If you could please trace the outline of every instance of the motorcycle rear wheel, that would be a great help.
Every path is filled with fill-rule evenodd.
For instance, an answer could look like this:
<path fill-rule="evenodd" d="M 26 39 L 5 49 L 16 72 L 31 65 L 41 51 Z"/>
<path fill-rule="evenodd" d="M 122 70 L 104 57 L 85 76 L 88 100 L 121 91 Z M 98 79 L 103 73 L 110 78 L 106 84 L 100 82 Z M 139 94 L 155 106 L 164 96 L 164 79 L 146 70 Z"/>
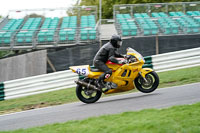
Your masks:
<path fill-rule="evenodd" d="M 96 103 L 94 102 L 98 101 L 102 94 L 102 92 L 94 90 L 89 89 L 80 85 L 77 85 L 76 90 L 76 94 L 79 100 L 83 102 L 88 104 L 91 103 Z"/>
<path fill-rule="evenodd" d="M 145 80 L 141 77 L 143 76 L 139 76 L 135 79 L 134 83 L 135 81 L 135 85 L 138 90 L 144 93 L 150 93 L 157 89 L 157 88 L 159 84 L 159 78 L 156 72 L 152 71 L 153 72 L 148 73 L 145 78 L 146 78 L 147 82 L 145 82 Z"/>

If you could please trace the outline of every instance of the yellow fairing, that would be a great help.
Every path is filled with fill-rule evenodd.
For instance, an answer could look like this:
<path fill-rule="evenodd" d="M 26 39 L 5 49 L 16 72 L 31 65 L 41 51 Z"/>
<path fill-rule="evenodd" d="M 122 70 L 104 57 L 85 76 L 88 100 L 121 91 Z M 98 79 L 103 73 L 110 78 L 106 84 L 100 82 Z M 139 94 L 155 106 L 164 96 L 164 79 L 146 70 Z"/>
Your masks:
<path fill-rule="evenodd" d="M 138 74 L 138 72 L 137 71 L 133 71 L 133 67 L 130 66 L 126 64 L 122 66 L 114 72 L 110 78 L 104 81 L 111 82 L 112 82 L 118 85 L 118 87 L 114 89 L 112 89 L 106 92 L 105 94 L 109 94 L 114 93 L 127 91 L 131 90 L 135 88 L 133 82 L 134 76 L 135 78 Z"/>
<path fill-rule="evenodd" d="M 88 76 L 90 78 L 94 78 L 95 79 L 99 78 L 100 75 L 104 73 L 102 72 L 91 72 L 91 70 Z"/>
<path fill-rule="evenodd" d="M 147 74 L 153 71 L 151 68 L 144 68 L 140 70 L 140 72 L 141 76 L 145 78 L 146 74 Z"/>
<path fill-rule="evenodd" d="M 149 68 L 142 68 L 143 65 L 145 61 L 144 60 L 141 55 L 130 51 L 130 52 L 126 53 L 129 55 L 132 55 L 136 60 L 129 63 L 122 65 L 121 63 L 121 65 L 110 62 L 106 63 L 106 64 L 113 72 L 111 76 L 107 79 L 104 80 L 107 82 L 115 83 L 117 86 L 117 88 L 111 89 L 104 93 L 107 94 L 108 94 L 120 92 L 127 91 L 131 90 L 135 88 L 134 84 L 134 80 L 139 74 L 143 76 L 143 77 L 150 72 L 154 71 L 153 70 Z M 89 65 L 84 65 L 86 66 L 74 66 L 69 68 L 74 72 L 78 73 L 80 75 L 86 76 L 86 77 L 94 79 L 100 78 L 98 77 L 104 72 L 95 72 L 91 71 L 91 69 Z"/>
<path fill-rule="evenodd" d="M 113 63 L 107 63 L 108 69 L 109 67 L 112 71 L 116 71 L 120 66 L 121 68 L 121 65 Z"/>

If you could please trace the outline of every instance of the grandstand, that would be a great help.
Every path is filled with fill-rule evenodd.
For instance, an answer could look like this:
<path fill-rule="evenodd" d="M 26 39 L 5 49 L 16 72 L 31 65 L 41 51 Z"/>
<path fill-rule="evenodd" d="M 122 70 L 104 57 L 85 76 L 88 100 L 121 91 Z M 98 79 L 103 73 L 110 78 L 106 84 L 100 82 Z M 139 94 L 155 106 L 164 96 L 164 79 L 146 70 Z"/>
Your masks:
<path fill-rule="evenodd" d="M 97 6 L 85 6 L 83 7 L 74 7 L 70 10 L 64 8 L 54 9 L 21 10 L 20 13 L 25 14 L 19 18 L 13 18 L 13 12 L 19 13 L 19 11 L 14 11 L 0 22 L 0 49 L 30 49 L 45 48 L 50 47 L 69 46 L 74 45 L 82 43 L 84 44 L 93 43 L 99 42 L 100 39 L 99 22 L 97 14 Z M 125 37 L 135 37 L 158 36 L 185 35 L 196 34 L 200 34 L 200 2 L 180 2 L 176 3 L 161 3 L 141 4 L 115 5 L 113 9 L 113 13 L 114 23 L 115 29 L 111 31 L 112 25 L 108 25 L 110 34 L 112 33 L 112 35 L 116 28 L 117 33 Z M 62 11 L 61 15 L 58 14 L 58 12 L 55 15 L 57 16 L 51 16 L 53 10 L 54 11 Z M 101 31 L 103 36 L 108 30 L 102 31 Z M 45 13 L 48 11 L 49 13 Z M 109 37 L 105 38 L 108 39 Z"/>
<path fill-rule="evenodd" d="M 123 36 L 141 36 L 170 35 L 199 34 L 200 32 L 200 2 L 186 2 L 184 3 L 181 2 L 177 3 L 162 3 L 144 4 L 122 5 L 115 5 L 114 10 L 115 26 L 119 34 Z"/>
<path fill-rule="evenodd" d="M 20 18 L 10 18 L 9 15 L 1 21 L 0 26 L 0 48 L 9 49 L 31 48 L 44 47 L 44 48 L 49 47 L 66 46 L 70 44 L 88 43 L 99 42 L 99 24 L 97 18 L 97 6 L 87 6 L 85 7 L 73 7 L 74 13 L 69 15 L 67 13 L 67 9 L 63 8 L 59 9 L 42 9 L 30 10 L 31 14 L 24 13 L 24 16 Z M 45 16 L 45 12 L 49 11 L 50 12 L 56 10 L 63 10 L 65 15 L 49 16 Z M 20 11 L 13 11 L 11 16 L 14 16 L 13 13 L 14 12 L 18 13 Z M 20 12 L 29 12 L 26 10 L 21 10 Z M 80 11 L 81 12 L 77 12 L 77 10 Z"/>

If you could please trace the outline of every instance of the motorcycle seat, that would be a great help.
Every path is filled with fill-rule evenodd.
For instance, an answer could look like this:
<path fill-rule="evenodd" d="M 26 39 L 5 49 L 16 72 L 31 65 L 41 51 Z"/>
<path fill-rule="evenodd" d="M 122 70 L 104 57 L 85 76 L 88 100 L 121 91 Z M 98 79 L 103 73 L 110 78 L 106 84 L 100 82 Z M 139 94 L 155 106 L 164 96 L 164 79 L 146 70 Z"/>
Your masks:
<path fill-rule="evenodd" d="M 100 72 L 102 71 L 97 68 L 93 66 L 90 66 L 90 70 L 93 72 Z"/>
<path fill-rule="evenodd" d="M 91 71 L 94 72 L 100 72 L 102 71 L 97 68 L 91 68 Z"/>

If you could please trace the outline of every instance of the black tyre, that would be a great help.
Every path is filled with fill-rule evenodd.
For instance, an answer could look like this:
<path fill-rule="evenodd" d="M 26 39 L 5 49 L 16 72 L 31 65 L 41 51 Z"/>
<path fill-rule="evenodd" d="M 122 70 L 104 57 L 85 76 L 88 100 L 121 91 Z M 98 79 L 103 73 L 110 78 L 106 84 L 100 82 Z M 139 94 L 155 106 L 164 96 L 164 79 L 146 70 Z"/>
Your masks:
<path fill-rule="evenodd" d="M 80 101 L 84 102 L 85 103 L 89 103 L 87 104 L 92 103 L 93 103 L 97 101 L 98 101 L 102 94 L 102 92 L 90 89 L 87 88 L 80 85 L 77 85 L 76 90 L 76 94 Z"/>
<path fill-rule="evenodd" d="M 141 77 L 143 76 L 139 76 L 135 79 L 134 83 L 135 81 L 135 85 L 138 90 L 144 93 L 148 93 L 152 92 L 157 89 L 157 88 L 159 84 L 159 78 L 156 72 L 152 71 L 153 72 L 147 73 L 145 79 L 146 77 L 146 81 Z"/>

